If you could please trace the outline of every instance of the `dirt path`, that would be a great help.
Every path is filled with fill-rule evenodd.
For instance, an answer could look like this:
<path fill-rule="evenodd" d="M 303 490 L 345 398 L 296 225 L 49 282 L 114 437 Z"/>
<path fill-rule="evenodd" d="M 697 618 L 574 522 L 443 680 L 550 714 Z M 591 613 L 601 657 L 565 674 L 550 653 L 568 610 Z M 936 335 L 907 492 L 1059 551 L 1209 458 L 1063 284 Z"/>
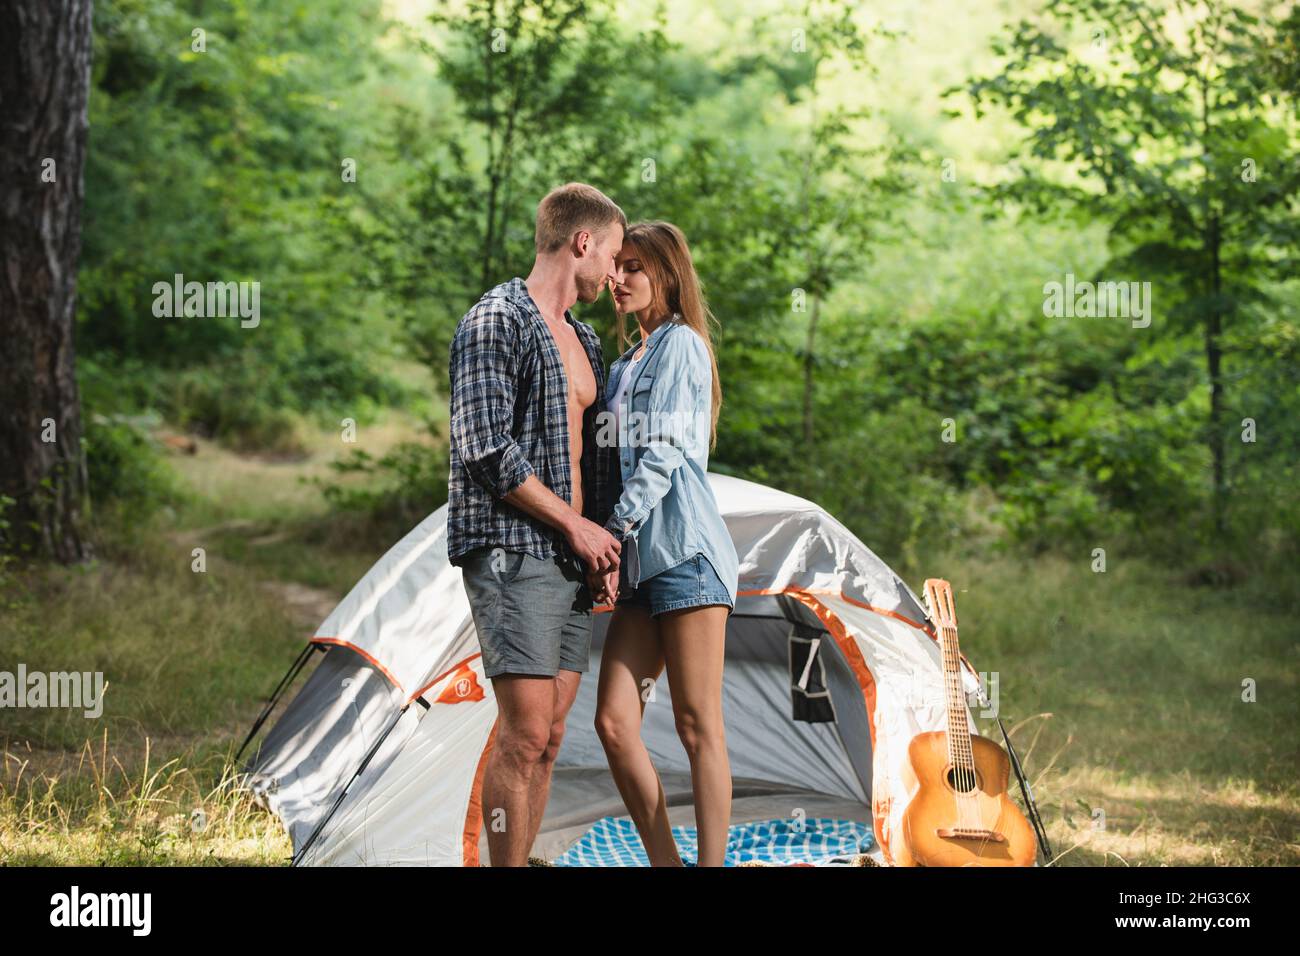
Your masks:
<path fill-rule="evenodd" d="M 261 586 L 274 595 L 293 613 L 300 628 L 310 636 L 315 634 L 318 627 L 333 610 L 341 598 L 326 590 L 292 582 L 274 580 L 262 582 Z"/>
<path fill-rule="evenodd" d="M 213 727 L 196 734 L 168 734 L 164 733 L 116 734 L 106 742 L 92 742 L 75 749 L 50 749 L 34 746 L 28 741 L 8 740 L 0 750 L 0 781 L 11 788 L 21 780 L 50 779 L 71 774 L 124 770 L 131 774 L 142 772 L 146 765 L 155 769 L 173 757 L 193 752 L 194 748 L 215 739 L 242 740 L 261 710 L 262 701 L 248 715 L 226 726 Z M 333 592 L 291 581 L 268 578 L 258 585 L 284 606 L 304 640 L 313 635 L 342 597 Z M 238 519 L 202 528 L 172 531 L 166 536 L 186 551 L 202 541 L 211 541 L 214 535 L 236 532 L 256 533 L 264 527 L 263 523 L 245 519 Z M 270 725 L 292 697 L 291 693 L 284 695 L 265 725 Z M 271 544 L 281 535 L 266 535 L 260 538 L 249 538 L 252 544 Z M 209 554 L 209 564 L 218 566 L 226 561 L 218 555 Z M 268 675 L 267 692 L 273 688 L 277 675 Z"/>
<path fill-rule="evenodd" d="M 311 636 L 343 597 L 328 590 L 286 580 L 270 579 L 258 582 L 260 587 L 277 598 L 290 612 L 299 628 L 305 636 Z M 170 532 L 167 537 L 184 550 L 189 550 L 202 541 L 210 541 L 215 535 L 241 531 L 255 532 L 264 527 L 262 523 L 246 519 L 237 519 L 208 527 Z M 254 545 L 267 545 L 283 540 L 287 533 L 280 532 L 251 538 L 250 543 Z M 219 555 L 209 554 L 208 560 L 211 565 L 219 565 L 225 562 Z"/>

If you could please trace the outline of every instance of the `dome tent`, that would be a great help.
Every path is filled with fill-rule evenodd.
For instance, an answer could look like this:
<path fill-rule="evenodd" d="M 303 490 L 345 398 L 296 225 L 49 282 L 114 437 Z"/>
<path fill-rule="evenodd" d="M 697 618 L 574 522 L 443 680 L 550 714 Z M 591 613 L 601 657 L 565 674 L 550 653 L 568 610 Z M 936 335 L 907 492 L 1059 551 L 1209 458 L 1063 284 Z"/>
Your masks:
<path fill-rule="evenodd" d="M 723 697 L 726 734 L 733 778 L 733 821 L 821 818 L 863 822 L 874 836 L 873 859 L 889 864 L 889 837 L 904 810 L 900 774 L 909 741 L 918 733 L 945 727 L 945 703 L 940 651 L 922 605 L 904 582 L 838 521 L 812 502 L 759 484 L 711 473 L 710 482 L 740 559 L 737 604 L 728 622 Z M 444 504 L 378 560 L 327 618 L 282 682 L 244 745 L 254 738 L 275 702 L 315 650 L 325 653 L 244 768 L 246 785 L 288 829 L 297 865 L 476 865 L 487 860 L 481 785 L 497 717 L 491 682 L 482 673 L 477 640 L 459 569 L 447 560 Z M 546 811 L 533 855 L 553 860 L 572 847 L 600 821 L 625 814 L 594 727 L 596 676 L 610 613 L 596 609 L 591 662 L 568 718 Z M 691 820 L 690 768 L 675 729 L 666 676 L 661 676 L 645 712 L 642 734 L 664 784 L 673 824 Z M 980 694 L 978 675 L 964 659 L 964 689 Z"/>

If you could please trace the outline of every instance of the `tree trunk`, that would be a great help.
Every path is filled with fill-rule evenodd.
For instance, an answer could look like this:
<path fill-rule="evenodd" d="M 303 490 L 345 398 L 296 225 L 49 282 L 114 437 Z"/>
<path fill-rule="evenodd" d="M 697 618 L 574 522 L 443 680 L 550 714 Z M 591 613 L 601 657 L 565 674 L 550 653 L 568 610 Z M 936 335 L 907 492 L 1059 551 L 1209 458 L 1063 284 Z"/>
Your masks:
<path fill-rule="evenodd" d="M 86 485 L 73 339 L 77 264 L 79 260 L 92 33 L 92 0 L 10 0 L 0 7 L 0 202 L 0 456 L 0 493 L 16 499 L 1 543 L 8 550 L 70 563 L 89 556 L 79 528 Z"/>
<path fill-rule="evenodd" d="M 1210 388 L 1209 448 L 1212 457 L 1213 477 L 1213 518 L 1215 531 L 1222 534 L 1225 524 L 1226 496 L 1225 439 L 1223 416 L 1223 389 L 1221 369 L 1222 351 L 1220 345 L 1222 326 L 1221 293 L 1220 229 L 1217 214 L 1210 218 L 1210 244 L 1211 262 L 1209 311 L 1206 320 L 1205 347 Z"/>
<path fill-rule="evenodd" d="M 819 315 L 820 297 L 815 292 L 812 296 L 812 310 L 806 332 L 803 378 L 803 406 L 802 410 L 803 440 L 805 451 L 809 456 L 808 461 L 812 461 L 813 444 L 814 416 L 813 405 L 814 393 L 816 336 Z"/>

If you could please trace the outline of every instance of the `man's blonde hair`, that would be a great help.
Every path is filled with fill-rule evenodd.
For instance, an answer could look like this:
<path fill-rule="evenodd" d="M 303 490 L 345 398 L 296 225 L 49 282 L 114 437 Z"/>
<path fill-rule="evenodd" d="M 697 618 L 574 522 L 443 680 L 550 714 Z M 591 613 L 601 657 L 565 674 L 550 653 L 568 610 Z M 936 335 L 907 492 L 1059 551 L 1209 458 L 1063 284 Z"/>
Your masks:
<path fill-rule="evenodd" d="M 621 208 L 599 190 L 587 184 L 572 182 L 556 188 L 546 195 L 538 205 L 536 218 L 535 247 L 538 254 L 555 252 L 568 243 L 575 232 L 582 229 L 597 232 L 616 222 L 626 228 L 627 219 Z"/>

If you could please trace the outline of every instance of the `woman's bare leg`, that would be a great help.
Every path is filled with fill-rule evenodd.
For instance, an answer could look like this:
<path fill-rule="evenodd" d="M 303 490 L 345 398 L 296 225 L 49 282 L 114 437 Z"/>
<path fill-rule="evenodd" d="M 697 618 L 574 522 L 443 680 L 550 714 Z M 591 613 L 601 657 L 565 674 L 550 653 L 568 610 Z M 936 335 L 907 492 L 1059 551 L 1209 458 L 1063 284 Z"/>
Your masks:
<path fill-rule="evenodd" d="M 726 745 L 722 709 L 722 684 L 726 625 L 729 609 L 725 606 L 708 606 L 665 612 L 656 618 L 667 671 L 677 729 L 691 765 L 698 839 L 699 866 L 724 866 L 732 797 L 732 781 Z"/>
<path fill-rule="evenodd" d="M 611 772 L 630 815 L 638 830 L 652 866 L 682 866 L 681 860 L 672 837 L 663 788 L 641 736 L 645 688 L 657 680 L 665 667 L 655 620 L 642 608 L 625 605 L 615 608 L 607 634 L 601 660 L 595 721 L 595 727 L 606 753 Z"/>

